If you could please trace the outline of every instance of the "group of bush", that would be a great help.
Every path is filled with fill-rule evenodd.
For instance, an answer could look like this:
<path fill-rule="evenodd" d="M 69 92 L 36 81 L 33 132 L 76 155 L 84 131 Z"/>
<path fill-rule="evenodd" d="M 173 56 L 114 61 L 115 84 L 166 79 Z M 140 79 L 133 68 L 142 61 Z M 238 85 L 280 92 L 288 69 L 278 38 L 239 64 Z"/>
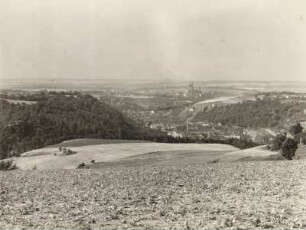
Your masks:
<path fill-rule="evenodd" d="M 78 153 L 75 151 L 71 151 L 73 150 L 63 147 L 59 147 L 59 151 L 63 153 L 63 155 L 67 155 L 65 156 L 76 154 Z"/>
<path fill-rule="evenodd" d="M 12 159 L 8 160 L 4 160 L 0 161 L 0 171 L 8 171 L 12 170 L 17 169 L 17 168 Z"/>
<path fill-rule="evenodd" d="M 301 139 L 303 139 L 304 133 L 303 134 L 303 129 L 300 123 L 296 123 L 296 124 L 290 127 L 288 135 L 287 133 L 278 134 L 273 140 L 271 144 L 270 142 L 269 148 L 273 151 L 276 151 L 281 150 L 281 153 L 284 158 L 288 160 L 292 160 L 295 156 L 296 150 L 298 149 L 298 145 Z"/>

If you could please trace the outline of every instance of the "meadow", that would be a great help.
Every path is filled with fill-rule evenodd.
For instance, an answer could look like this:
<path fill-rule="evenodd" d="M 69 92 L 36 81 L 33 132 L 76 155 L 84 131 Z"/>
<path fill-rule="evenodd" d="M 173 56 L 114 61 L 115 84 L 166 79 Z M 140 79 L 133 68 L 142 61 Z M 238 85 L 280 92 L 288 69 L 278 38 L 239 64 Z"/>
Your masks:
<path fill-rule="evenodd" d="M 172 160 L 176 160 L 177 163 L 183 163 L 187 160 L 197 162 L 204 162 L 223 154 L 239 150 L 231 145 L 215 144 L 174 144 L 164 143 L 123 141 L 113 140 L 76 139 L 78 140 L 67 141 L 57 145 L 25 152 L 19 157 L 13 158 L 18 168 L 28 170 L 34 168 L 41 170 L 68 169 L 74 169 L 81 163 L 90 164 L 93 160 L 97 163 L 117 162 L 124 159 L 135 156 L 144 157 L 143 166 L 150 162 L 149 161 L 146 156 L 154 156 L 157 161 L 157 158 L 164 159 L 168 157 L 168 164 L 172 158 Z M 71 155 L 63 155 L 59 149 L 59 147 L 66 147 L 76 153 Z"/>

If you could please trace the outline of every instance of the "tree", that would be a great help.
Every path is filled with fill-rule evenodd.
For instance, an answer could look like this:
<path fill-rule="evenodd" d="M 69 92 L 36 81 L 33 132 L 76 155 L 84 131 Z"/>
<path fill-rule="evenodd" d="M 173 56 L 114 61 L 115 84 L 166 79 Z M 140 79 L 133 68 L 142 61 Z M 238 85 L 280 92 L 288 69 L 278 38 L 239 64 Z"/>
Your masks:
<path fill-rule="evenodd" d="M 303 137 L 303 128 L 299 122 L 298 121 L 295 125 L 291 126 L 289 131 L 293 136 L 295 141 L 300 142 L 300 141 Z"/>
<path fill-rule="evenodd" d="M 283 143 L 282 146 L 281 150 L 282 150 L 281 152 L 283 157 L 288 160 L 292 160 L 295 155 L 295 153 L 298 147 L 298 142 L 295 140 L 291 138 L 287 138 Z"/>
<path fill-rule="evenodd" d="M 298 121 L 295 125 L 291 126 L 289 131 L 290 131 L 291 134 L 295 136 L 295 135 L 300 134 L 303 130 L 303 128 L 299 122 Z"/>
<path fill-rule="evenodd" d="M 282 144 L 285 142 L 286 138 L 286 133 L 282 133 L 284 134 L 280 134 L 276 135 L 272 142 L 272 143 L 269 144 L 269 146 L 272 151 L 276 151 L 281 149 L 282 148 Z"/>

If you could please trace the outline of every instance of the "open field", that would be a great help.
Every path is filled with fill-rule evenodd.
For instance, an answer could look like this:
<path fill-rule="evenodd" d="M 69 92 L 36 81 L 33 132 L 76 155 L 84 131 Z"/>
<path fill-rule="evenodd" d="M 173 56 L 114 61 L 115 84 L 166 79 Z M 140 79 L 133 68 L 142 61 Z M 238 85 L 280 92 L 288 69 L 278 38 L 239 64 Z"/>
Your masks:
<path fill-rule="evenodd" d="M 1 100 L 7 101 L 8 103 L 17 104 L 28 104 L 29 105 L 37 103 L 36 101 L 31 101 L 19 100 L 5 99 L 0 99 Z"/>
<path fill-rule="evenodd" d="M 56 145 L 23 153 L 20 157 L 14 159 L 18 168 L 27 170 L 35 168 L 41 170 L 68 169 L 75 169 L 80 163 L 84 163 L 91 168 L 100 168 L 116 166 L 129 167 L 155 165 L 182 165 L 200 163 L 231 162 L 240 161 L 256 161 L 279 160 L 284 160 L 280 153 L 268 150 L 266 146 L 260 146 L 249 149 L 240 150 L 232 146 L 220 144 L 171 144 L 148 142 L 139 142 L 116 140 L 86 139 L 76 139 L 74 140 L 66 141 Z M 297 150 L 296 159 L 302 159 L 306 158 L 306 146 Z M 68 148 L 75 153 L 70 155 L 65 155 L 59 150 L 59 146 Z M 91 164 L 92 160 L 94 160 L 95 164 Z"/>
<path fill-rule="evenodd" d="M 131 167 L 147 165 L 185 165 L 199 163 L 210 163 L 225 162 L 248 161 L 262 161 L 281 160 L 285 160 L 278 151 L 272 151 L 268 150 L 266 146 L 260 146 L 248 149 L 242 150 L 235 150 L 231 151 L 225 150 L 209 150 L 205 144 L 201 150 L 186 150 L 164 151 L 156 151 L 143 154 L 126 157 L 107 162 L 103 162 L 91 165 L 90 164 L 90 168 L 99 168 L 111 166 Z M 302 150 L 298 151 L 297 156 L 298 159 L 305 158 L 305 153 L 304 148 Z"/>
<path fill-rule="evenodd" d="M 202 150 L 190 150 L 160 151 L 156 151 L 134 156 L 122 158 L 113 161 L 97 163 L 97 164 L 90 165 L 90 168 L 100 168 L 112 166 L 131 167 L 139 166 L 158 165 L 180 165 L 193 164 L 201 162 L 209 162 L 207 163 L 218 161 L 218 159 L 225 155 L 229 151 L 227 150 L 213 151 L 209 150 L 205 150 L 205 146 Z"/>
<path fill-rule="evenodd" d="M 231 96 L 227 97 L 220 97 L 212 99 L 209 99 L 202 101 L 194 103 L 192 106 L 195 110 L 196 113 L 202 111 L 204 105 L 205 106 L 212 105 L 216 103 L 221 104 L 219 103 L 229 104 L 239 102 L 239 98 L 238 100 L 237 97 Z M 184 109 L 179 115 L 180 119 L 189 117 L 188 116 L 188 112 L 189 108 L 188 107 Z M 195 113 L 192 115 L 195 116 Z"/>
<path fill-rule="evenodd" d="M 169 229 L 173 227 L 195 229 L 202 227 L 209 229 L 215 229 L 222 227 L 244 226 L 246 230 L 252 227 L 286 229 L 290 227 L 306 227 L 306 186 L 305 182 L 306 160 L 292 161 L 240 162 L 232 163 L 198 164 L 179 166 L 153 166 L 126 168 L 118 167 L 110 167 L 99 170 L 67 170 L 45 171 L 26 171 L 20 170 L 0 173 L 0 227 L 17 226 L 26 228 L 30 226 L 45 229 L 59 227 L 75 229 L 100 229 L 104 226 L 108 229 L 146 227 L 154 226 L 158 229 Z"/>
<path fill-rule="evenodd" d="M 21 157 L 15 158 L 16 165 L 21 169 L 30 169 L 35 168 L 44 170 L 47 169 L 75 169 L 79 164 L 83 162 L 87 164 L 93 160 L 96 162 L 111 162 L 128 157 L 146 154 L 154 152 L 168 153 L 171 152 L 173 153 L 172 159 L 175 159 L 175 151 L 180 151 L 182 161 L 190 156 L 190 158 L 196 155 L 188 154 L 192 152 L 198 152 L 196 157 L 203 162 L 210 159 L 214 153 L 217 157 L 220 153 L 224 154 L 233 151 L 237 151 L 238 149 L 232 146 L 219 144 L 169 144 L 148 142 L 136 143 L 117 143 L 99 144 L 91 145 L 93 144 L 92 140 L 89 139 L 85 140 L 79 140 L 66 142 L 62 143 L 77 154 L 68 155 L 68 156 L 61 154 L 58 147 L 50 147 L 39 149 L 24 153 Z M 86 143 L 90 145 L 84 145 Z M 78 144 L 84 144 L 81 146 Z"/>
<path fill-rule="evenodd" d="M 233 96 L 229 97 L 222 97 L 211 99 L 209 99 L 195 103 L 193 106 L 202 106 L 207 104 L 211 104 L 215 103 L 222 102 L 226 104 L 228 104 L 235 103 L 237 100 L 237 103 L 241 101 L 236 97 Z"/>
<path fill-rule="evenodd" d="M 151 143 L 147 141 L 128 140 L 106 139 L 96 139 L 84 138 L 82 139 L 76 139 L 60 142 L 62 143 L 50 146 L 48 147 L 77 147 L 93 145 L 106 144 L 115 144 L 134 143 Z"/>

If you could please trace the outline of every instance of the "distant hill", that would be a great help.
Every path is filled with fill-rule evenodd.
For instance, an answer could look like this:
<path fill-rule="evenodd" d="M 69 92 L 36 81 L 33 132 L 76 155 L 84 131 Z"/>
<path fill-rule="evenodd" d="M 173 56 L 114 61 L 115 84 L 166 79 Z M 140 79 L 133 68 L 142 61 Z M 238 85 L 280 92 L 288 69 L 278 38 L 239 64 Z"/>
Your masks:
<path fill-rule="evenodd" d="M 272 128 L 279 127 L 283 128 L 293 123 L 297 120 L 301 119 L 304 115 L 303 114 L 304 109 L 306 109 L 306 103 L 303 103 L 296 101 L 283 102 L 279 100 L 271 100 L 244 101 L 240 103 L 224 106 L 216 106 L 210 109 L 208 108 L 204 109 L 202 112 L 198 113 L 194 119 L 196 121 L 203 121 L 215 123 L 219 123 L 219 122 L 223 125 L 244 127 L 247 128 Z"/>
<path fill-rule="evenodd" d="M 58 143 L 64 140 L 76 138 L 101 138 L 114 139 L 118 138 L 127 139 L 133 138 L 137 132 L 137 128 L 132 122 L 127 120 L 121 113 L 108 105 L 89 95 L 85 95 L 78 93 L 58 93 L 53 92 L 49 93 L 40 93 L 30 98 L 35 99 L 36 103 L 27 104 L 23 103 L 11 103 L 5 100 L 0 100 L 0 159 L 6 158 L 12 156 L 18 156 L 20 153 L 34 149 Z M 27 98 L 22 99 L 27 101 Z"/>

